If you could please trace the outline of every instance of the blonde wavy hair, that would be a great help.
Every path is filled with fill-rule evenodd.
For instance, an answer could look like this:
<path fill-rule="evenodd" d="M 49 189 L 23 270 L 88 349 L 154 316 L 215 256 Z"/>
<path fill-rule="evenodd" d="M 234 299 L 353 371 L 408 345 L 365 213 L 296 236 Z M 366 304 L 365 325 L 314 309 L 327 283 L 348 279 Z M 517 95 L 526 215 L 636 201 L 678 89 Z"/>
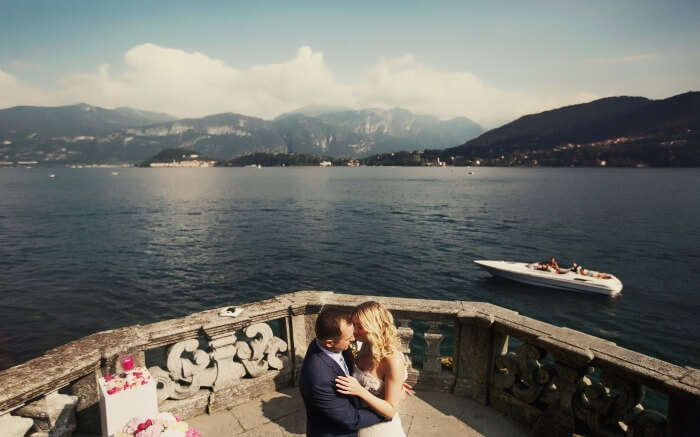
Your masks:
<path fill-rule="evenodd" d="M 366 330 L 368 339 L 372 346 L 371 355 L 376 366 L 383 358 L 391 356 L 395 351 L 402 351 L 402 345 L 395 326 L 393 316 L 381 303 L 374 301 L 368 301 L 357 306 L 353 313 L 353 318 L 357 318 L 360 322 L 364 330 Z"/>

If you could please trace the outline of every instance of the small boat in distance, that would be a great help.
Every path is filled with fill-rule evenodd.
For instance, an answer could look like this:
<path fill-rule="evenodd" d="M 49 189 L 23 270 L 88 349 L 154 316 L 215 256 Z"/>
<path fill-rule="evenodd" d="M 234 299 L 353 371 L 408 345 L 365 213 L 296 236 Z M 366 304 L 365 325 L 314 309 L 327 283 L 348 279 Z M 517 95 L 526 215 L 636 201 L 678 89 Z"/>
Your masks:
<path fill-rule="evenodd" d="M 572 291 L 616 296 L 621 292 L 623 285 L 621 281 L 613 275 L 590 271 L 587 275 L 564 269 L 560 269 L 556 271 L 542 270 L 536 268 L 541 265 L 537 263 L 527 263 L 507 261 L 485 260 L 475 260 L 474 262 L 493 275 L 519 282 L 539 286 Z"/>
<path fill-rule="evenodd" d="M 55 178 L 55 174 L 51 173 L 53 174 L 49 174 L 49 178 Z"/>
<path fill-rule="evenodd" d="M 112 171 L 111 174 L 113 176 L 118 176 L 119 174 L 118 172 L 114 171 Z"/>

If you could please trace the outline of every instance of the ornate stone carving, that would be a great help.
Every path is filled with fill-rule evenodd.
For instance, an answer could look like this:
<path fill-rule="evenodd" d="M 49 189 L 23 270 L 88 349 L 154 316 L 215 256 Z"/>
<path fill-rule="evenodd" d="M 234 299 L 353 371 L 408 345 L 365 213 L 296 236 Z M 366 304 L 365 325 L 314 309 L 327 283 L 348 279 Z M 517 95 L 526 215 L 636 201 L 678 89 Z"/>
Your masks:
<path fill-rule="evenodd" d="M 250 376 L 257 377 L 266 372 L 268 368 L 280 369 L 284 366 L 283 357 L 278 355 L 279 352 L 283 352 L 287 350 L 287 344 L 282 339 L 273 336 L 272 329 L 266 324 L 262 323 L 250 326 L 245 331 L 245 335 L 253 340 L 248 343 L 239 341 L 235 344 L 238 350 L 238 357 Z"/>
<path fill-rule="evenodd" d="M 249 376 L 253 378 L 261 376 L 270 369 L 281 370 L 285 365 L 288 358 L 280 353 L 287 350 L 287 343 L 279 337 L 275 337 L 270 326 L 265 323 L 250 325 L 244 331 L 246 340 L 239 340 L 234 334 L 208 341 L 208 351 L 200 349 L 200 342 L 196 339 L 179 342 L 168 348 L 167 371 L 155 365 L 149 369 L 157 384 L 158 398 L 159 402 L 169 398 L 176 399 L 183 399 L 193 396 L 203 387 L 211 387 L 215 392 L 235 384 L 242 377 Z"/>
<path fill-rule="evenodd" d="M 550 404 L 554 399 L 553 393 L 557 391 L 554 379 L 556 372 L 553 365 L 541 363 L 546 352 L 528 344 L 524 344 L 516 350 L 502 355 L 498 355 L 495 360 L 494 385 L 503 390 L 509 390 L 518 399 L 529 404 L 533 403 L 546 394 L 546 398 L 540 399 Z"/>
<path fill-rule="evenodd" d="M 574 398 L 573 407 L 576 417 L 584 421 L 595 435 L 620 435 L 625 434 L 631 436 L 665 436 L 666 424 L 666 417 L 659 413 L 652 410 L 645 410 L 641 404 L 645 395 L 645 390 L 643 386 L 603 370 L 600 375 L 600 380 L 596 381 L 587 375 L 582 378 L 579 385 L 579 389 Z"/>

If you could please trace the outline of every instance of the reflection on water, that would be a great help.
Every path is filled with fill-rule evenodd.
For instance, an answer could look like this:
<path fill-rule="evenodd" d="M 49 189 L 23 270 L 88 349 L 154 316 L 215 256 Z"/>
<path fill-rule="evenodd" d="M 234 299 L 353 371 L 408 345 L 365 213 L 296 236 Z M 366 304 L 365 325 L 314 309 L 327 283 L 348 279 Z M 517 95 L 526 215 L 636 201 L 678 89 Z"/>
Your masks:
<path fill-rule="evenodd" d="M 3 271 L 0 336 L 0 366 L 26 359 L 56 345 L 99 330 L 175 317 L 209 308 L 256 300 L 302 289 L 334 290 L 339 292 L 411 297 L 487 301 L 557 325 L 578 329 L 679 364 L 700 366 L 700 323 L 695 315 L 700 306 L 696 285 L 700 279 L 700 205 L 698 201 L 699 170 L 567 169 L 482 169 L 470 176 L 466 169 L 396 168 L 264 168 L 259 170 L 223 169 L 122 169 L 117 179 L 106 169 L 51 169 L 57 178 L 48 180 L 47 170 L 1 169 L 0 174 L 0 267 Z M 492 278 L 471 262 L 475 259 L 539 260 L 555 255 L 563 263 L 573 262 L 618 275 L 626 285 L 620 298 L 613 299 L 530 287 Z"/>

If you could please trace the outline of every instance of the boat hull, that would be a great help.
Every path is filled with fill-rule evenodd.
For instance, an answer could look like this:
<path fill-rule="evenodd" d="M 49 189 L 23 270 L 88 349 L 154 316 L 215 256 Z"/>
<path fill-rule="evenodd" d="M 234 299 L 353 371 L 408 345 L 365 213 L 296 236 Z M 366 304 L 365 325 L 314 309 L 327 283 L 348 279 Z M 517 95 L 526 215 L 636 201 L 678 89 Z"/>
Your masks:
<path fill-rule="evenodd" d="M 531 285 L 584 293 L 600 294 L 611 296 L 619 295 L 623 287 L 620 280 L 613 276 L 609 279 L 595 278 L 571 272 L 561 274 L 552 272 L 534 270 L 529 268 L 527 263 L 505 261 L 475 260 L 475 263 L 493 275 L 507 279 Z"/>

